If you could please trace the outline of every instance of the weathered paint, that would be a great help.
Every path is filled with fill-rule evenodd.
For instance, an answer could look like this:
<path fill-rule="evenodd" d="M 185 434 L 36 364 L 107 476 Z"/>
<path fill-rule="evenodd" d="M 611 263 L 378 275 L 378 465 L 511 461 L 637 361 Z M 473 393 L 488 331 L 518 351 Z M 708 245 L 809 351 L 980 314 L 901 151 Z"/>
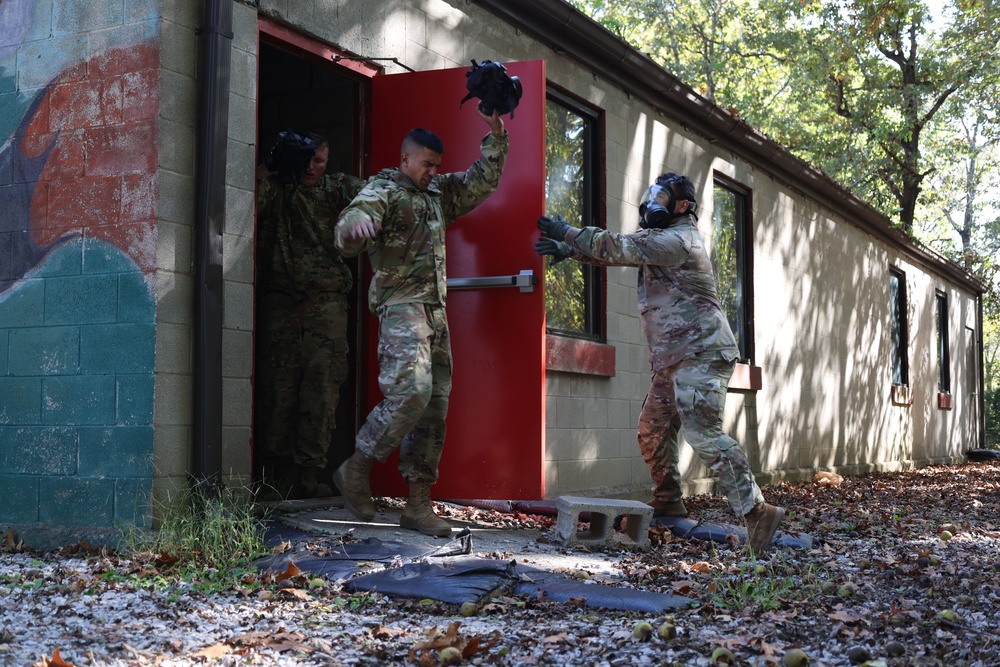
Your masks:
<path fill-rule="evenodd" d="M 0 200 L 0 475 L 0 527 L 11 527 L 37 545 L 69 540 L 80 529 L 111 533 L 121 525 L 149 526 L 153 470 L 153 416 L 155 304 L 151 275 L 155 270 L 157 189 L 157 121 L 159 106 L 159 44 L 154 2 L 145 11 L 114 2 L 66 3 L 49 1 L 8 0 L 0 5 Z"/>

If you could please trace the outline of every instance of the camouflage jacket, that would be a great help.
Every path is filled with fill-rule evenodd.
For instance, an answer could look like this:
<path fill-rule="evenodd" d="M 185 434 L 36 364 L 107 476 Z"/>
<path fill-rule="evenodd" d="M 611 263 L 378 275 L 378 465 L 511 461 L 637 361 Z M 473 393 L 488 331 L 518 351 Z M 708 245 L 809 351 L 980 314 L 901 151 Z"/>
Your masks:
<path fill-rule="evenodd" d="M 726 359 L 737 359 L 738 350 L 731 328 L 719 302 L 713 268 L 693 216 L 685 216 L 666 229 L 648 229 L 629 234 L 615 234 L 596 227 L 571 228 L 564 239 L 574 250 L 573 259 L 604 266 L 638 266 L 638 309 L 649 349 L 649 360 L 653 370 L 657 371 L 674 365 L 683 359 L 702 352 L 719 351 Z"/>
<path fill-rule="evenodd" d="M 290 201 L 287 196 L 293 186 L 270 176 L 260 181 L 257 190 L 258 237 L 257 244 L 258 286 L 263 289 L 273 289 L 297 293 L 320 291 L 348 292 L 352 285 L 352 275 L 334 241 L 334 227 L 339 213 L 364 186 L 365 181 L 352 176 L 338 173 L 323 176 L 315 186 L 299 185 Z"/>
<path fill-rule="evenodd" d="M 467 171 L 436 175 L 426 191 L 421 190 L 397 168 L 385 169 L 378 173 L 342 213 L 336 229 L 336 244 L 347 257 L 368 251 L 374 273 L 369 292 L 369 307 L 373 313 L 388 305 L 405 303 L 446 304 L 446 260 L 445 229 L 484 201 L 499 185 L 509 146 L 507 132 L 501 138 L 488 133 L 481 146 L 481 157 Z M 345 233 L 355 222 L 365 218 L 382 226 L 374 239 L 353 239 Z"/>

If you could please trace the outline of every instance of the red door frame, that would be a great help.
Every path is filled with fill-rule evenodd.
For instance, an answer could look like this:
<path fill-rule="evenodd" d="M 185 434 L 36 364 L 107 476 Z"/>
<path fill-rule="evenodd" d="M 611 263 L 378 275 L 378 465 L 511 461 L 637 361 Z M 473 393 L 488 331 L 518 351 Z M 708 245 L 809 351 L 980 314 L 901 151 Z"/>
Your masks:
<path fill-rule="evenodd" d="M 532 373 L 541 373 L 541 381 L 535 391 L 529 391 L 531 403 L 532 421 L 538 420 L 537 446 L 531 443 L 525 451 L 510 451 L 510 461 L 484 461 L 473 470 L 463 469 L 457 471 L 478 478 L 481 484 L 471 485 L 478 492 L 461 494 L 467 498 L 540 499 L 545 497 L 545 430 L 545 339 L 544 308 L 542 304 L 540 319 L 531 323 L 538 346 L 537 357 L 532 359 Z M 362 120 L 356 128 L 356 145 L 363 147 L 359 168 L 361 175 L 369 175 L 377 168 L 392 166 L 392 162 L 375 164 L 372 148 L 372 80 L 385 74 L 383 69 L 263 16 L 258 19 L 258 39 L 310 60 L 324 64 L 360 81 Z M 367 281 L 359 291 L 358 316 L 360 330 L 357 342 L 373 346 L 369 351 L 358 349 L 359 362 L 357 396 L 362 411 L 357 415 L 359 427 L 379 394 L 377 386 L 377 361 L 373 352 L 377 321 L 372 317 L 365 317 Z M 377 466 L 373 481 L 375 493 L 402 493 L 403 487 L 395 472 L 395 454 L 385 466 Z M 519 225 L 525 228 L 517 234 L 523 238 L 525 247 L 529 247 L 534 229 L 533 219 L 544 212 L 544 196 L 528 216 L 519 216 Z M 540 95 L 544 109 L 545 71 L 544 62 L 538 61 L 533 65 L 527 64 L 532 74 L 534 95 Z M 522 258 L 516 265 L 533 268 L 537 283 L 535 289 L 540 300 L 543 273 L 541 260 L 531 252 L 530 259 Z M 444 470 L 448 465 L 442 460 L 442 483 L 434 491 L 447 491 L 448 485 L 443 483 L 446 472 L 450 479 L 461 476 Z M 544 113 L 541 114 L 541 135 L 530 139 L 544 152 Z M 464 110 L 481 125 L 476 131 L 485 135 L 485 126 L 470 107 L 474 101 Z M 464 277 L 468 275 L 469 265 L 462 265 L 460 271 L 449 271 Z M 538 183 L 544 183 L 544 158 L 542 158 Z M 365 268 L 357 274 L 370 276 L 370 269 L 365 262 Z M 494 484 L 490 477 L 494 472 L 502 480 Z M 507 64 L 513 74 L 517 74 L 517 64 Z M 449 166 L 451 170 L 465 168 L 468 164 Z M 454 262 L 453 253 L 449 253 L 449 268 Z M 519 477 L 527 478 L 523 484 L 515 480 Z M 472 461 L 463 461 L 460 466 L 469 466 Z M 469 297 L 464 296 L 449 300 L 453 302 Z M 508 161 L 508 171 L 516 168 Z M 510 299 L 509 294 L 504 294 L 501 299 Z M 402 77 L 407 75 L 388 75 L 387 77 Z M 455 236 L 456 232 L 449 232 L 449 238 Z M 483 210 L 492 208 L 484 203 Z M 457 145 L 450 155 L 458 152 Z M 379 160 L 385 161 L 385 156 L 378 156 Z M 492 216 L 498 213 L 493 206 Z M 418 76 L 427 72 L 414 72 Z M 510 181 L 509 176 L 501 186 Z M 466 234 L 460 230 L 457 235 Z"/>

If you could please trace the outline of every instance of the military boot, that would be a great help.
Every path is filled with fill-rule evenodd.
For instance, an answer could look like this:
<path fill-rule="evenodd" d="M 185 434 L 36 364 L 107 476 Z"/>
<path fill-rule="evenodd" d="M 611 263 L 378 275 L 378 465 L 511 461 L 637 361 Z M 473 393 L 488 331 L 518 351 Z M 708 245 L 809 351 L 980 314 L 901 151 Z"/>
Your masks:
<path fill-rule="evenodd" d="M 656 486 L 653 492 L 653 499 L 647 503 L 653 508 L 653 517 L 686 517 L 688 513 L 684 504 L 681 498 L 682 492 L 670 476 L 665 476 L 663 480 Z M 672 497 L 676 497 L 678 500 L 668 500 Z"/>
<path fill-rule="evenodd" d="M 653 508 L 653 517 L 687 517 L 688 513 L 682 500 L 672 501 L 666 501 L 660 500 L 654 497 L 654 499 L 646 503 Z"/>
<path fill-rule="evenodd" d="M 400 518 L 400 526 L 412 530 L 418 531 L 426 535 L 442 537 L 450 535 L 452 529 L 448 523 L 436 515 L 432 508 L 430 498 L 430 482 L 412 482 L 410 486 L 410 496 Z"/>
<path fill-rule="evenodd" d="M 334 481 L 341 494 L 347 509 L 357 518 L 368 523 L 374 519 L 376 512 L 370 489 L 370 473 L 375 460 L 366 456 L 359 450 L 355 450 L 352 456 L 345 461 L 334 473 Z"/>
<path fill-rule="evenodd" d="M 750 550 L 754 556 L 764 555 L 769 548 L 776 532 L 784 517 L 785 509 L 762 502 L 756 505 L 745 517 L 747 528 L 747 540 L 745 549 Z"/>
<path fill-rule="evenodd" d="M 332 490 L 329 484 L 318 481 L 317 477 L 319 470 L 314 467 L 303 467 L 300 471 L 299 482 L 295 489 L 297 497 L 301 499 L 320 498 L 329 498 L 332 494 Z"/>

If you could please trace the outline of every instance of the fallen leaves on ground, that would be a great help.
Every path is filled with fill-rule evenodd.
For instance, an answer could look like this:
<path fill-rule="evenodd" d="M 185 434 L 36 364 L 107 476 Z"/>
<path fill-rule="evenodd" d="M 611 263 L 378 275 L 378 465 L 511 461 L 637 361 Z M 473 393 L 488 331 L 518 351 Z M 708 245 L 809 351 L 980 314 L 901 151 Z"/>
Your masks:
<path fill-rule="evenodd" d="M 517 596 L 506 593 L 481 601 L 476 615 L 464 619 L 457 606 L 429 600 L 390 599 L 376 594 L 345 596 L 337 581 L 313 588 L 313 579 L 290 562 L 285 572 L 233 580 L 233 591 L 205 593 L 194 584 L 178 590 L 155 591 L 115 574 L 140 574 L 148 566 L 78 548 L 71 554 L 30 556 L 9 552 L 0 557 L 0 615 L 6 620 L 0 640 L 0 663 L 12 652 L 14 663 L 61 667 L 65 664 L 202 665 L 210 656 L 262 665 L 439 665 L 441 650 L 456 649 L 464 662 L 488 665 L 710 665 L 713 650 L 727 648 L 741 666 L 774 667 L 793 649 L 802 649 L 812 667 L 849 667 L 861 655 L 870 667 L 990 667 L 1000 664 L 1000 461 L 839 478 L 825 477 L 764 487 L 766 499 L 789 510 L 781 532 L 809 534 L 816 540 L 812 550 L 779 548 L 759 562 L 740 555 L 739 546 L 676 538 L 656 527 L 650 551 L 561 547 L 543 533 L 537 547 L 574 557 L 563 573 L 583 583 L 597 571 L 587 564 L 602 558 L 600 584 L 691 597 L 697 607 L 663 615 L 593 609 L 582 595 L 565 604 L 543 595 Z M 552 527 L 552 517 L 445 506 L 445 510 L 493 527 Z M 733 523 L 723 497 L 703 495 L 684 499 L 693 519 Z M 638 621 L 675 626 L 676 635 L 637 640 L 632 631 Z M 514 558 L 518 555 L 494 552 L 481 557 Z M 37 621 L 56 610 L 55 621 Z M 252 595 L 246 586 L 261 585 Z"/>

